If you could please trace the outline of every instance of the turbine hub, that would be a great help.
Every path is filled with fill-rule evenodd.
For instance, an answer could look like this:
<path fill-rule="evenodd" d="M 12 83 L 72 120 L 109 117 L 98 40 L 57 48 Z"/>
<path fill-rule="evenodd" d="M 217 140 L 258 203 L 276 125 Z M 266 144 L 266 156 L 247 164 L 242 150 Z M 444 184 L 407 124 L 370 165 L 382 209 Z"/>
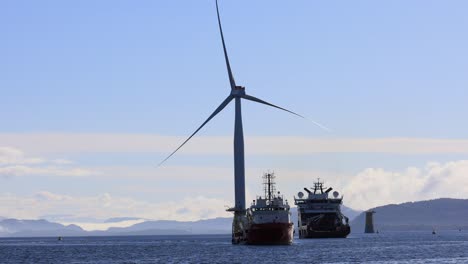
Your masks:
<path fill-rule="evenodd" d="M 245 95 L 245 87 L 241 86 L 235 86 L 235 88 L 231 90 L 231 95 L 236 96 L 240 96 Z"/>

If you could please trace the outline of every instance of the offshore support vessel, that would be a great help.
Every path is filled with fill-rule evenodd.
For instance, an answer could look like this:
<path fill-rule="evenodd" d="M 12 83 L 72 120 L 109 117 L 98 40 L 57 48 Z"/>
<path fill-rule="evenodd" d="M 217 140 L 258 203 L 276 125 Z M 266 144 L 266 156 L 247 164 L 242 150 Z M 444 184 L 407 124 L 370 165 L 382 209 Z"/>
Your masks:
<path fill-rule="evenodd" d="M 348 218 L 341 213 L 341 207 L 343 196 L 340 199 L 337 191 L 333 192 L 333 198 L 328 197 L 329 193 L 333 190 L 331 187 L 325 190 L 323 183 L 318 180 L 314 185 L 313 191 L 306 188 L 303 189 L 307 192 L 306 196 L 301 192 L 298 193 L 298 198 L 294 197 L 295 201 L 295 205 L 297 205 L 299 238 L 344 238 L 348 236 L 350 232 L 350 227 L 348 222 Z"/>
<path fill-rule="evenodd" d="M 274 173 L 265 173 L 263 176 L 264 196 L 258 196 L 247 211 L 248 230 L 246 235 L 247 239 L 247 244 L 258 245 L 288 245 L 292 243 L 293 239 L 293 233 L 294 225 L 291 219 L 290 207 L 287 201 L 278 191 L 276 194 L 275 181 L 274 183 L 275 177 Z"/>

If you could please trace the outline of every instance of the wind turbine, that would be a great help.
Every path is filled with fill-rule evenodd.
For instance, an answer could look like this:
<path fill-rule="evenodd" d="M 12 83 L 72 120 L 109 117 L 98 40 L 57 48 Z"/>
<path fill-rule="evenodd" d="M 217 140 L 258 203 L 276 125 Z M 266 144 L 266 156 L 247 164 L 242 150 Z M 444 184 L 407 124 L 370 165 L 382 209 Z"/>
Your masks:
<path fill-rule="evenodd" d="M 234 234 L 242 231 L 242 217 L 245 216 L 246 205 L 245 198 L 245 174 L 244 151 L 244 142 L 241 107 L 241 99 L 245 99 L 251 101 L 267 105 L 290 113 L 303 118 L 304 117 L 296 113 L 265 101 L 245 93 L 245 87 L 236 85 L 229 61 L 223 33 L 221 23 L 218 6 L 218 1 L 216 0 L 216 7 L 219 29 L 222 42 L 225 60 L 231 89 L 230 93 L 227 97 L 205 121 L 176 149 L 158 165 L 162 164 L 172 156 L 182 147 L 200 130 L 214 117 L 226 107 L 231 101 L 235 100 L 235 117 L 234 140 L 234 170 L 235 192 L 235 207 L 228 210 L 234 212 L 233 231 L 233 240 L 234 238 Z M 319 123 L 318 125 L 322 127 Z"/>

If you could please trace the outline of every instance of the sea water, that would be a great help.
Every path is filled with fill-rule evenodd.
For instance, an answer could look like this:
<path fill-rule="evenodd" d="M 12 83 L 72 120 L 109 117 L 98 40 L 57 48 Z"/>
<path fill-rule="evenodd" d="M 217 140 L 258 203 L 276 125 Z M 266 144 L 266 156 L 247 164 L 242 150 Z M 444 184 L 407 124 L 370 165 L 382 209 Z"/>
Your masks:
<path fill-rule="evenodd" d="M 289 246 L 257 246 L 235 245 L 231 244 L 229 235 L 156 236 L 98 237 L 64 237 L 61 242 L 56 238 L 0 238 L 0 263 L 380 263 L 468 263 L 468 231 L 460 231 L 441 231 L 434 235 L 430 231 L 422 232 L 382 232 L 378 234 L 352 234 L 346 239 L 295 239 L 293 244 Z"/>

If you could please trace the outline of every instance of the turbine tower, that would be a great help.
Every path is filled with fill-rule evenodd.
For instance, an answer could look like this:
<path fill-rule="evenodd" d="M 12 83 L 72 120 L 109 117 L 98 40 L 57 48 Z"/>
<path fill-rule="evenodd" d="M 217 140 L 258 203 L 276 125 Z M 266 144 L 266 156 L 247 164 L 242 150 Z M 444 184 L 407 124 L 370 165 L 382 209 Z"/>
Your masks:
<path fill-rule="evenodd" d="M 240 242 L 245 235 L 245 214 L 246 210 L 245 193 L 245 174 L 244 151 L 244 141 L 242 121 L 241 99 L 245 99 L 251 101 L 267 105 L 290 113 L 300 117 L 304 117 L 303 116 L 250 95 L 246 94 L 245 87 L 236 85 L 229 61 L 223 33 L 221 23 L 218 6 L 218 1 L 216 0 L 216 7 L 219 29 L 222 42 L 227 71 L 231 88 L 230 93 L 227 97 L 203 123 L 177 148 L 158 165 L 162 164 L 172 156 L 183 146 L 200 130 L 214 117 L 220 112 L 233 100 L 235 101 L 235 117 L 234 140 L 234 171 L 235 193 L 235 206 L 227 211 L 234 211 L 233 230 L 233 243 Z"/>

